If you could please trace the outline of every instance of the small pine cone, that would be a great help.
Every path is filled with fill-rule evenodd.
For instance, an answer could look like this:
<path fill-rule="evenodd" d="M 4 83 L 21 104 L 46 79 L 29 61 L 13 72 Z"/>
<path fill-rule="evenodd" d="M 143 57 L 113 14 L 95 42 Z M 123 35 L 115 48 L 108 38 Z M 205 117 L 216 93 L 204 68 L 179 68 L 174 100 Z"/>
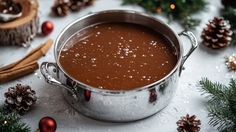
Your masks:
<path fill-rule="evenodd" d="M 222 18 L 216 17 L 213 20 L 209 21 L 209 24 L 207 24 L 207 27 L 203 29 L 201 36 L 202 40 L 203 40 L 202 43 L 208 47 L 215 49 L 218 49 L 226 47 L 230 45 L 232 39 L 231 37 L 233 33 L 231 29 L 231 27 L 229 23 Z"/>
<path fill-rule="evenodd" d="M 83 0 L 70 0 L 70 7 L 71 11 L 79 11 L 84 5 Z"/>
<path fill-rule="evenodd" d="M 94 0 L 83 0 L 85 6 L 89 6 L 94 4 Z"/>
<path fill-rule="evenodd" d="M 93 5 L 94 1 L 95 0 L 70 0 L 70 7 L 71 11 L 78 11 L 82 8 L 86 6 L 88 6 Z"/>
<path fill-rule="evenodd" d="M 177 123 L 178 129 L 177 127 L 178 132 L 198 132 L 200 131 L 200 127 L 199 127 L 201 124 L 200 120 L 196 120 L 196 116 L 195 115 L 191 116 L 190 117 L 188 113 L 185 117 L 180 117 L 182 118 L 178 121 L 177 121 L 176 125 Z"/>
<path fill-rule="evenodd" d="M 6 93 L 4 94 L 5 98 L 6 98 L 5 103 L 7 107 L 10 111 L 14 111 L 20 113 L 18 114 L 23 114 L 30 110 L 30 109 L 35 103 L 37 99 L 36 94 L 36 92 L 29 87 L 31 86 L 18 84 L 14 87 L 10 87 Z"/>
<path fill-rule="evenodd" d="M 67 2 L 63 0 L 56 0 L 53 7 L 52 8 L 52 12 L 57 16 L 64 16 L 68 15 L 69 11 L 69 6 L 68 2 Z"/>
<path fill-rule="evenodd" d="M 203 29 L 201 37 L 202 39 L 202 43 L 208 47 L 215 49 L 218 49 L 223 48 L 229 46 L 232 39 L 231 37 L 233 33 L 230 28 L 230 24 L 222 18 L 216 17 L 213 20 L 209 21 L 209 24 L 207 24 L 207 27 Z"/>
<path fill-rule="evenodd" d="M 226 64 L 229 70 L 231 70 L 236 71 L 236 55 L 234 54 L 226 58 Z"/>

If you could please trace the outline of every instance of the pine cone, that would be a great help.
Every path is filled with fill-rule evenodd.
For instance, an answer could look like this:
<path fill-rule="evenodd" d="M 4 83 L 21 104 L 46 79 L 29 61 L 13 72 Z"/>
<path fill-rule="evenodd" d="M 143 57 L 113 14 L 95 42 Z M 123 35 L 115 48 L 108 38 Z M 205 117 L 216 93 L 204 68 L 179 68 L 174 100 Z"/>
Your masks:
<path fill-rule="evenodd" d="M 53 7 L 52 8 L 52 12 L 57 16 L 64 16 L 68 15 L 69 11 L 69 6 L 68 2 L 66 2 L 63 0 L 56 0 Z"/>
<path fill-rule="evenodd" d="M 236 55 L 234 54 L 226 58 L 226 64 L 229 70 L 235 70 L 236 72 Z"/>
<path fill-rule="evenodd" d="M 94 2 L 94 0 L 70 0 L 70 7 L 71 11 L 78 11 L 85 6 L 89 6 L 93 4 Z"/>
<path fill-rule="evenodd" d="M 191 116 L 190 117 L 188 113 L 185 117 L 180 117 L 182 118 L 178 121 L 177 121 L 176 125 L 177 123 L 178 129 L 177 127 L 178 132 L 199 132 L 200 130 L 199 124 L 200 126 L 201 124 L 200 120 L 196 120 L 196 116 L 195 115 Z"/>
<path fill-rule="evenodd" d="M 232 38 L 231 37 L 233 33 L 230 28 L 231 27 L 229 23 L 222 18 L 216 17 L 213 20 L 209 21 L 209 24 L 207 24 L 207 27 L 203 29 L 201 37 L 203 40 L 203 44 L 207 46 L 208 47 L 215 49 L 223 48 L 229 46 L 231 42 Z"/>
<path fill-rule="evenodd" d="M 26 85 L 26 86 L 19 84 L 18 84 L 14 87 L 10 87 L 6 93 L 4 94 L 6 99 L 5 102 L 6 105 L 9 110 L 12 111 L 18 112 L 19 114 L 23 114 L 28 111 L 29 111 L 32 106 L 33 105 L 34 105 L 37 99 L 36 94 L 37 93 L 33 90 L 31 90 L 30 86 Z"/>
<path fill-rule="evenodd" d="M 85 6 L 88 6 L 93 5 L 94 1 L 95 0 L 83 0 Z"/>
<path fill-rule="evenodd" d="M 70 7 L 71 11 L 78 11 L 82 8 L 84 3 L 83 4 L 83 0 L 70 0 Z"/>

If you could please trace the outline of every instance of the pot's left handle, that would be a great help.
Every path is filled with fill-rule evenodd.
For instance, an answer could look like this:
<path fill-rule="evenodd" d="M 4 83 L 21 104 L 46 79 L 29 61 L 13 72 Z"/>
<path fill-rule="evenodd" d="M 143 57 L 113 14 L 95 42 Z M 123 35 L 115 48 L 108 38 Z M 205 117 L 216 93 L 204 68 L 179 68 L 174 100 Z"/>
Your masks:
<path fill-rule="evenodd" d="M 47 83 L 54 85 L 61 86 L 72 93 L 72 94 L 77 100 L 77 95 L 75 90 L 62 83 L 53 77 L 50 73 L 51 73 L 53 72 L 49 70 L 54 70 L 54 72 L 60 69 L 58 68 L 57 64 L 49 62 L 43 62 L 40 67 L 40 70 L 45 79 Z"/>
<path fill-rule="evenodd" d="M 188 31 L 184 31 L 180 33 L 179 32 L 179 36 L 183 36 L 182 35 L 187 37 L 190 41 L 191 45 L 191 47 L 187 53 L 187 54 L 182 57 L 182 59 L 180 67 L 180 74 L 179 74 L 180 76 L 183 69 L 183 66 L 185 62 L 188 58 L 198 46 L 198 44 L 197 40 L 195 36 L 192 32 Z"/>

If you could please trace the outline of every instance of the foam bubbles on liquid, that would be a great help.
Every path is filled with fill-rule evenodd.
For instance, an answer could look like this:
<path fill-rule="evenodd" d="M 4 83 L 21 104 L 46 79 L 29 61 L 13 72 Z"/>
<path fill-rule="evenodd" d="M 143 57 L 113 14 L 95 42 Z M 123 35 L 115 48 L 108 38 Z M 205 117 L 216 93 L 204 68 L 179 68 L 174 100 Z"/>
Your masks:
<path fill-rule="evenodd" d="M 74 55 L 76 56 L 74 57 L 79 57 L 81 55 L 78 53 Z"/>

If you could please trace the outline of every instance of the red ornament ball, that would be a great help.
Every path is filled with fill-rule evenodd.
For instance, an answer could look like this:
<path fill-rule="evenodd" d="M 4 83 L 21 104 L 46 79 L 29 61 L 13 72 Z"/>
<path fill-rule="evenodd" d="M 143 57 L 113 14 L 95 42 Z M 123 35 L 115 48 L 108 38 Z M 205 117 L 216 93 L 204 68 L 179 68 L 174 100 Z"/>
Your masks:
<path fill-rule="evenodd" d="M 53 118 L 49 117 L 44 117 L 40 119 L 39 124 L 39 128 L 40 132 L 55 132 L 57 127 L 57 123 L 56 122 Z"/>
<path fill-rule="evenodd" d="M 54 27 L 53 23 L 49 21 L 45 21 L 45 23 L 44 21 L 41 27 L 42 32 L 44 35 L 48 35 L 49 34 L 53 31 Z"/>

